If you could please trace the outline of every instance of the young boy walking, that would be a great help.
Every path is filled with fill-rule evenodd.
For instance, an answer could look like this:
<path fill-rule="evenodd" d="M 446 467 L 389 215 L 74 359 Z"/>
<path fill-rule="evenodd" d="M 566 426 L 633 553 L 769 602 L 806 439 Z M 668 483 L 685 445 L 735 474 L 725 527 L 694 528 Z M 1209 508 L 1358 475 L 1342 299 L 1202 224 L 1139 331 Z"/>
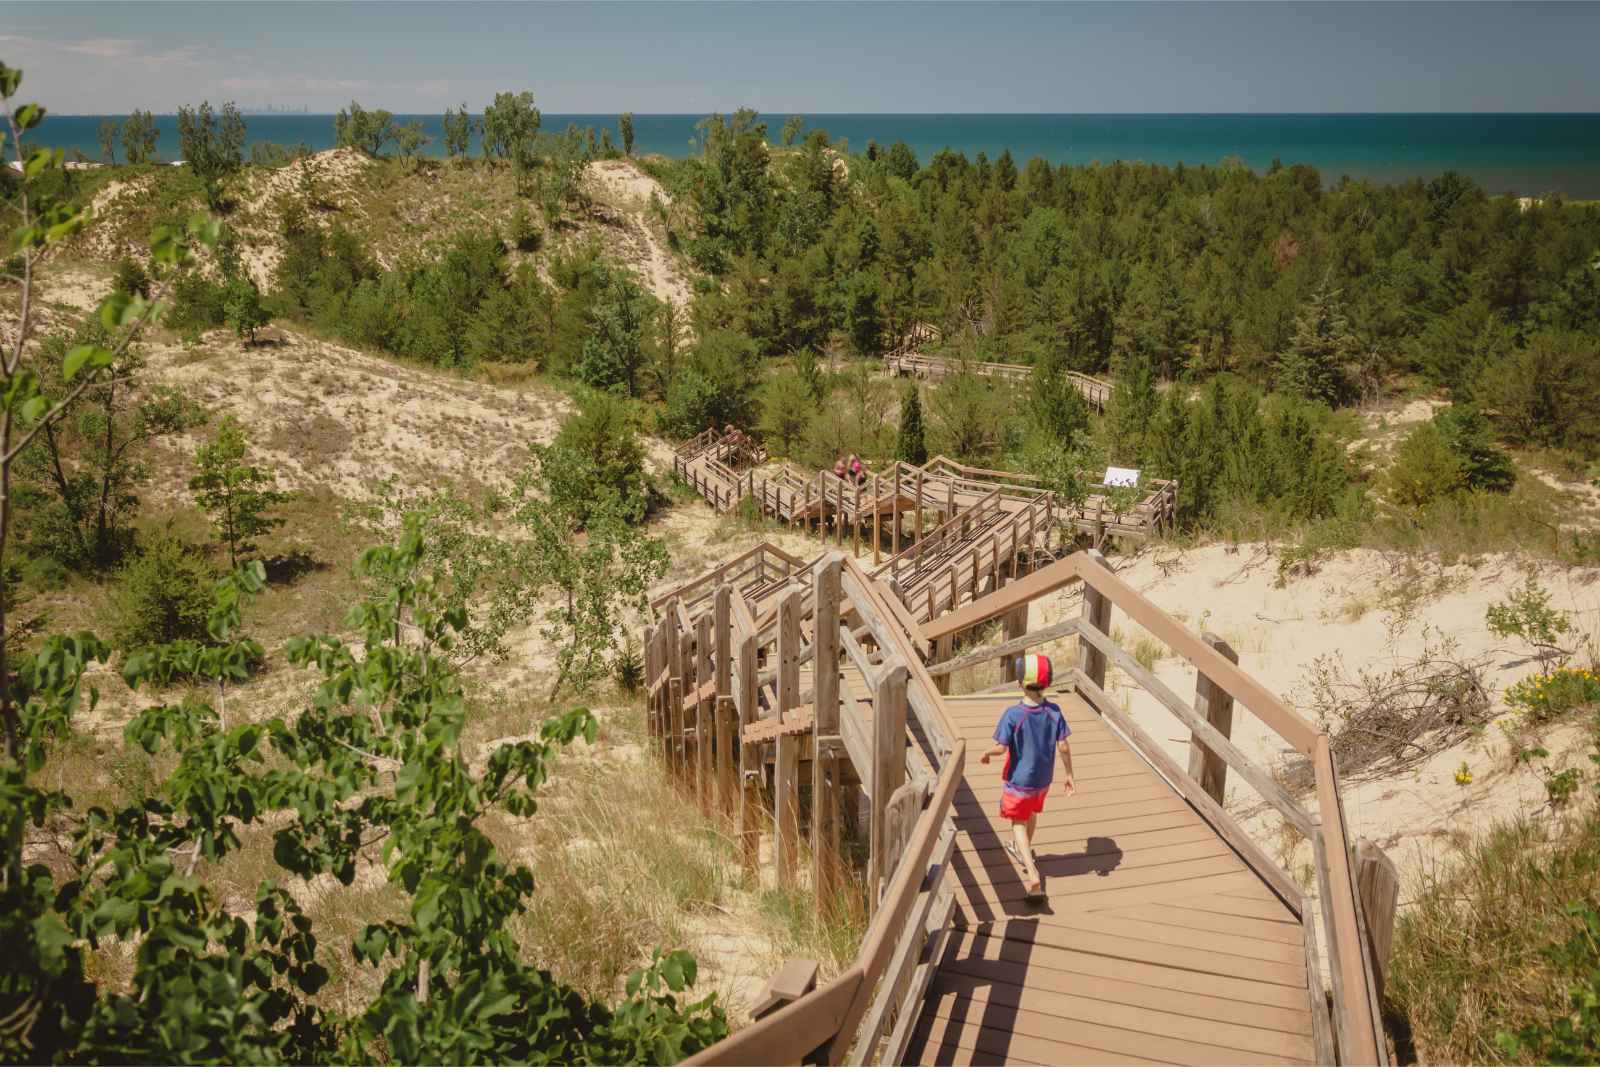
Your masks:
<path fill-rule="evenodd" d="M 995 747 L 981 755 L 981 763 L 989 764 L 993 756 L 1006 755 L 999 815 L 1012 822 L 1013 840 L 1005 845 L 1008 852 L 1024 871 L 1024 889 L 1029 900 L 1038 900 L 1043 886 L 1031 847 L 1038 818 L 1053 779 L 1055 755 L 1059 752 L 1064 769 L 1064 796 L 1071 797 L 1075 790 L 1069 742 L 1070 729 L 1059 706 L 1045 698 L 1044 691 L 1052 678 L 1051 663 L 1045 655 L 1020 656 L 1017 665 L 1023 688 L 1023 701 L 1004 710 L 994 733 Z"/>

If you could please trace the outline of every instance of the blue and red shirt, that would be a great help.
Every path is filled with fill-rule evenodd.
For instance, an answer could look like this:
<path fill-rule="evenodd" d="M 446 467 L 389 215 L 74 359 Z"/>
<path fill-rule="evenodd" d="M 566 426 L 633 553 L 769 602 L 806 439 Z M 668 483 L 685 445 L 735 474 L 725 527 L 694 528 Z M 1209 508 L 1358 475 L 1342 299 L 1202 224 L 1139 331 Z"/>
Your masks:
<path fill-rule="evenodd" d="M 1003 779 L 1008 788 L 1025 791 L 1038 790 L 1049 786 L 1053 779 L 1057 745 L 1068 737 L 1071 731 L 1059 706 L 1047 700 L 1039 705 L 1017 704 L 1010 707 L 1002 714 L 994 734 L 994 742 L 1008 746 L 1008 753 Z"/>

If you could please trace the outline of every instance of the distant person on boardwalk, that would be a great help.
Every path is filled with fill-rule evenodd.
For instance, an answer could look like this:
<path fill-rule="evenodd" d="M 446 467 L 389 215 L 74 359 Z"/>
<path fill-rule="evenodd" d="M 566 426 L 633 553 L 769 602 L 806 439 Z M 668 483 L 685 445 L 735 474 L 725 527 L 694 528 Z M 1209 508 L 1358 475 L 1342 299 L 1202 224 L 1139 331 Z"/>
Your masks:
<path fill-rule="evenodd" d="M 837 459 L 833 469 L 834 476 L 838 478 L 842 481 L 846 476 L 846 460 L 842 457 Z"/>
<path fill-rule="evenodd" d="M 995 746 L 981 755 L 981 762 L 988 765 L 993 757 L 1005 754 L 1006 760 L 1002 773 L 1003 787 L 999 814 L 1013 824 L 1013 841 L 1006 844 L 1007 853 L 1023 868 L 1025 893 L 1032 902 L 1041 898 L 1042 884 L 1032 846 L 1038 817 L 1053 780 L 1055 756 L 1059 752 L 1064 769 L 1063 796 L 1071 797 L 1075 789 L 1069 741 L 1070 729 L 1059 706 L 1046 698 L 1044 691 L 1052 679 L 1051 662 L 1047 656 L 1030 654 L 1018 658 L 1017 665 L 1023 688 L 1023 701 L 1004 710 L 994 733 Z"/>
<path fill-rule="evenodd" d="M 849 459 L 848 469 L 850 478 L 853 483 L 858 486 L 865 484 L 866 480 L 866 475 L 860 459 L 858 455 L 852 454 Z"/>

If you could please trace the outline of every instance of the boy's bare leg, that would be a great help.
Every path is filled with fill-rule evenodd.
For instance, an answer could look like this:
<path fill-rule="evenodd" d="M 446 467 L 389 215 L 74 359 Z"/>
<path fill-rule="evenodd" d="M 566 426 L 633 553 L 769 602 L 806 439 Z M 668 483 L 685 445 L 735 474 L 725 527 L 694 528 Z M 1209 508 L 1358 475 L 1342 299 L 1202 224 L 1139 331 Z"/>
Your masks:
<path fill-rule="evenodd" d="M 1026 854 L 1030 857 L 1030 860 L 1034 858 L 1032 843 L 1036 830 L 1037 822 L 1037 812 L 1029 816 L 1026 825 L 1026 830 L 1027 846 L 1025 850 Z"/>
<path fill-rule="evenodd" d="M 1014 842 L 1024 864 L 1025 888 L 1031 891 L 1039 886 L 1041 882 L 1031 854 L 1031 824 L 1033 820 L 1031 819 L 1026 822 L 1018 821 L 1013 823 Z"/>

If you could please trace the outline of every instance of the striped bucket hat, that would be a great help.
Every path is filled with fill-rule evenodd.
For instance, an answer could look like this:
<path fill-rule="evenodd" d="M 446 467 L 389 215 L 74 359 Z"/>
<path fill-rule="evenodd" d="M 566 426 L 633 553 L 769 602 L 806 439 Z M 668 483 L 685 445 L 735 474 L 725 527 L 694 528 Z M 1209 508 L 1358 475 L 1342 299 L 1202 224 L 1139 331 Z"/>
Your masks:
<path fill-rule="evenodd" d="M 1047 687 L 1052 681 L 1052 667 L 1050 659 L 1045 655 L 1030 654 L 1017 657 L 1017 674 L 1024 687 Z"/>

